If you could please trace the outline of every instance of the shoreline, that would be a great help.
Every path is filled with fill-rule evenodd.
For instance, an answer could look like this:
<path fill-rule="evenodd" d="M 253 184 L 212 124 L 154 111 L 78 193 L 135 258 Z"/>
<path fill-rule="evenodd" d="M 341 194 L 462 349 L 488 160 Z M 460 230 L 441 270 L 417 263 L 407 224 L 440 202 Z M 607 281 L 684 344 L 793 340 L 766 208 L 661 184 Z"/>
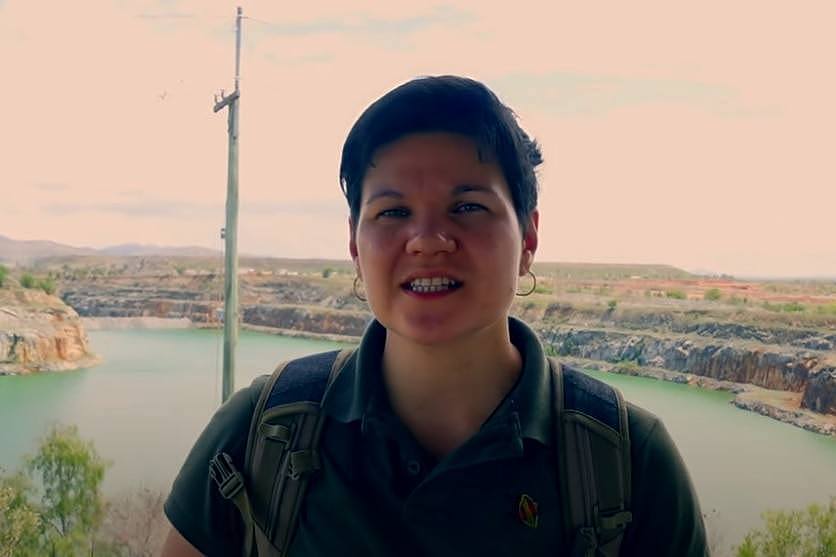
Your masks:
<path fill-rule="evenodd" d="M 709 377 L 657 368 L 570 357 L 560 357 L 561 361 L 583 368 L 617 374 L 636 376 L 688 385 L 709 390 L 728 391 L 736 396 L 729 402 L 737 407 L 816 433 L 836 438 L 836 416 L 819 414 L 800 407 L 800 393 L 768 390 L 751 384 L 717 380 Z M 84 317 L 80 319 L 86 330 L 126 329 L 183 329 L 187 328 L 218 329 L 218 325 L 193 322 L 187 318 L 129 317 Z M 359 344 L 360 337 L 303 331 L 256 325 L 242 324 L 241 329 L 274 335 L 350 344 Z"/>
<path fill-rule="evenodd" d="M 709 390 L 729 392 L 736 396 L 729 403 L 741 409 L 752 412 L 819 434 L 836 438 L 836 416 L 821 414 L 800 407 L 801 393 L 771 390 L 750 384 L 719 380 L 709 377 L 686 373 L 675 372 L 665 369 L 632 365 L 626 366 L 622 364 L 568 357 L 561 357 L 561 361 L 583 368 L 617 374 L 641 377 L 672 382 Z"/>

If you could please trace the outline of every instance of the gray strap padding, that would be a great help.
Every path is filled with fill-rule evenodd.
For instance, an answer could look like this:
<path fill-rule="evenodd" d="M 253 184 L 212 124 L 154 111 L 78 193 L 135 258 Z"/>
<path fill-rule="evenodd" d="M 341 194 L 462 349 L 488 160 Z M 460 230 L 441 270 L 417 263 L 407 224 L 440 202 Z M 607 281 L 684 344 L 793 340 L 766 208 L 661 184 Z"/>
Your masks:
<path fill-rule="evenodd" d="M 558 475 L 563 495 L 566 532 L 571 538 L 571 557 L 614 557 L 618 555 L 625 526 L 633 519 L 630 510 L 630 448 L 626 406 L 620 392 L 614 388 L 619 422 L 618 432 L 595 417 L 565 406 L 563 371 L 560 363 L 549 357 L 550 366 L 553 372 L 554 408 L 557 418 L 555 429 L 556 448 L 558 456 Z"/>
<path fill-rule="evenodd" d="M 287 446 L 280 469 L 284 476 L 275 487 L 272 498 L 275 511 L 269 519 L 271 531 L 270 537 L 272 542 L 270 553 L 262 555 L 260 552 L 260 557 L 274 556 L 279 557 L 285 555 L 291 542 L 311 472 L 320 468 L 318 447 L 326 417 L 321 414 L 319 404 L 288 404 L 285 409 L 292 420 L 292 427 L 282 426 L 289 431 Z M 339 372 L 354 350 L 346 349 L 339 352 L 332 364 L 325 392 L 327 392 Z M 270 417 L 280 416 L 281 408 L 271 408 Z"/>

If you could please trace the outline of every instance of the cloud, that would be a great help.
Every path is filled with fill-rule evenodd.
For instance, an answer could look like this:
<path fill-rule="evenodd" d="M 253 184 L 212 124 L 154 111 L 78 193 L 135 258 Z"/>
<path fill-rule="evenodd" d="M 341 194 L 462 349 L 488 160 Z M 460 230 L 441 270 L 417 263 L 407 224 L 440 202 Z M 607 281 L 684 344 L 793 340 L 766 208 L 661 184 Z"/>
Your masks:
<path fill-rule="evenodd" d="M 159 201 L 141 201 L 137 202 L 85 203 L 52 203 L 44 206 L 44 212 L 54 216 L 64 216 L 82 213 L 98 213 L 113 214 L 130 217 L 194 218 L 223 212 L 223 207 L 218 205 Z"/>
<path fill-rule="evenodd" d="M 264 33 L 273 35 L 290 36 L 333 34 L 342 34 L 359 35 L 365 37 L 396 34 L 397 35 L 409 34 L 439 26 L 455 26 L 473 20 L 473 15 L 450 6 L 438 6 L 427 13 L 403 17 L 395 17 L 385 18 L 360 15 L 347 17 L 321 18 L 292 23 L 273 23 L 256 18 L 244 17 L 264 26 Z"/>
<path fill-rule="evenodd" d="M 182 12 L 177 12 L 171 11 L 169 12 L 147 13 L 140 13 L 135 17 L 142 19 L 156 20 L 183 19 L 190 19 L 196 16 L 190 13 Z"/>
<path fill-rule="evenodd" d="M 68 185 L 62 183 L 50 182 L 38 182 L 33 184 L 33 187 L 39 190 L 46 192 L 52 192 L 50 193 L 67 191 L 70 189 Z"/>
<path fill-rule="evenodd" d="M 491 80 L 491 84 L 513 99 L 514 104 L 524 104 L 549 112 L 566 115 L 573 114 L 603 114 L 627 106 L 667 103 L 693 105 L 712 112 L 728 116 L 741 115 L 746 112 L 736 92 L 727 87 L 693 81 L 656 78 L 647 78 L 594 75 L 563 72 L 555 72 L 540 75 L 530 74 L 510 74 Z"/>
<path fill-rule="evenodd" d="M 194 203 L 156 200 L 152 201 L 136 201 L 97 203 L 51 203 L 44 206 L 44 211 L 52 216 L 64 216 L 85 213 L 111 214 L 131 218 L 144 218 L 189 219 L 211 217 L 223 218 L 225 214 L 225 206 L 221 203 Z M 239 206 L 240 218 L 252 218 L 290 216 L 341 218 L 348 214 L 344 203 L 335 201 L 319 202 L 300 200 L 283 202 L 246 201 Z"/>

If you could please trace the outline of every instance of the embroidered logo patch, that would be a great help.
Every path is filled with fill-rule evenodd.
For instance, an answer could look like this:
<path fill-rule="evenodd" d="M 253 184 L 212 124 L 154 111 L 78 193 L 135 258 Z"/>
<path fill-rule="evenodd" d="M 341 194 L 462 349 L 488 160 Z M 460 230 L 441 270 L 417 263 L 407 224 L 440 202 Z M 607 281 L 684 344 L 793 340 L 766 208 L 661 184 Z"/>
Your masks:
<path fill-rule="evenodd" d="M 537 528 L 539 519 L 538 510 L 538 505 L 528 494 L 522 494 L 519 499 L 518 508 L 518 517 L 522 523 L 531 528 Z"/>

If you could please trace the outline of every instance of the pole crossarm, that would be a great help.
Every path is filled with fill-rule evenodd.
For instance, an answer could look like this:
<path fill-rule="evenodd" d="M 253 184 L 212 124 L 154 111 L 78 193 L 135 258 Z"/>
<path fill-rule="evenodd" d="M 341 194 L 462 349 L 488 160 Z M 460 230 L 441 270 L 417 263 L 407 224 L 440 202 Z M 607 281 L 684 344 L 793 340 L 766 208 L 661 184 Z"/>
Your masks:
<path fill-rule="evenodd" d="M 238 91 L 235 91 L 229 95 L 224 96 L 222 95 L 220 100 L 216 100 L 216 102 L 212 111 L 216 113 L 233 102 L 239 98 L 240 94 Z"/>

